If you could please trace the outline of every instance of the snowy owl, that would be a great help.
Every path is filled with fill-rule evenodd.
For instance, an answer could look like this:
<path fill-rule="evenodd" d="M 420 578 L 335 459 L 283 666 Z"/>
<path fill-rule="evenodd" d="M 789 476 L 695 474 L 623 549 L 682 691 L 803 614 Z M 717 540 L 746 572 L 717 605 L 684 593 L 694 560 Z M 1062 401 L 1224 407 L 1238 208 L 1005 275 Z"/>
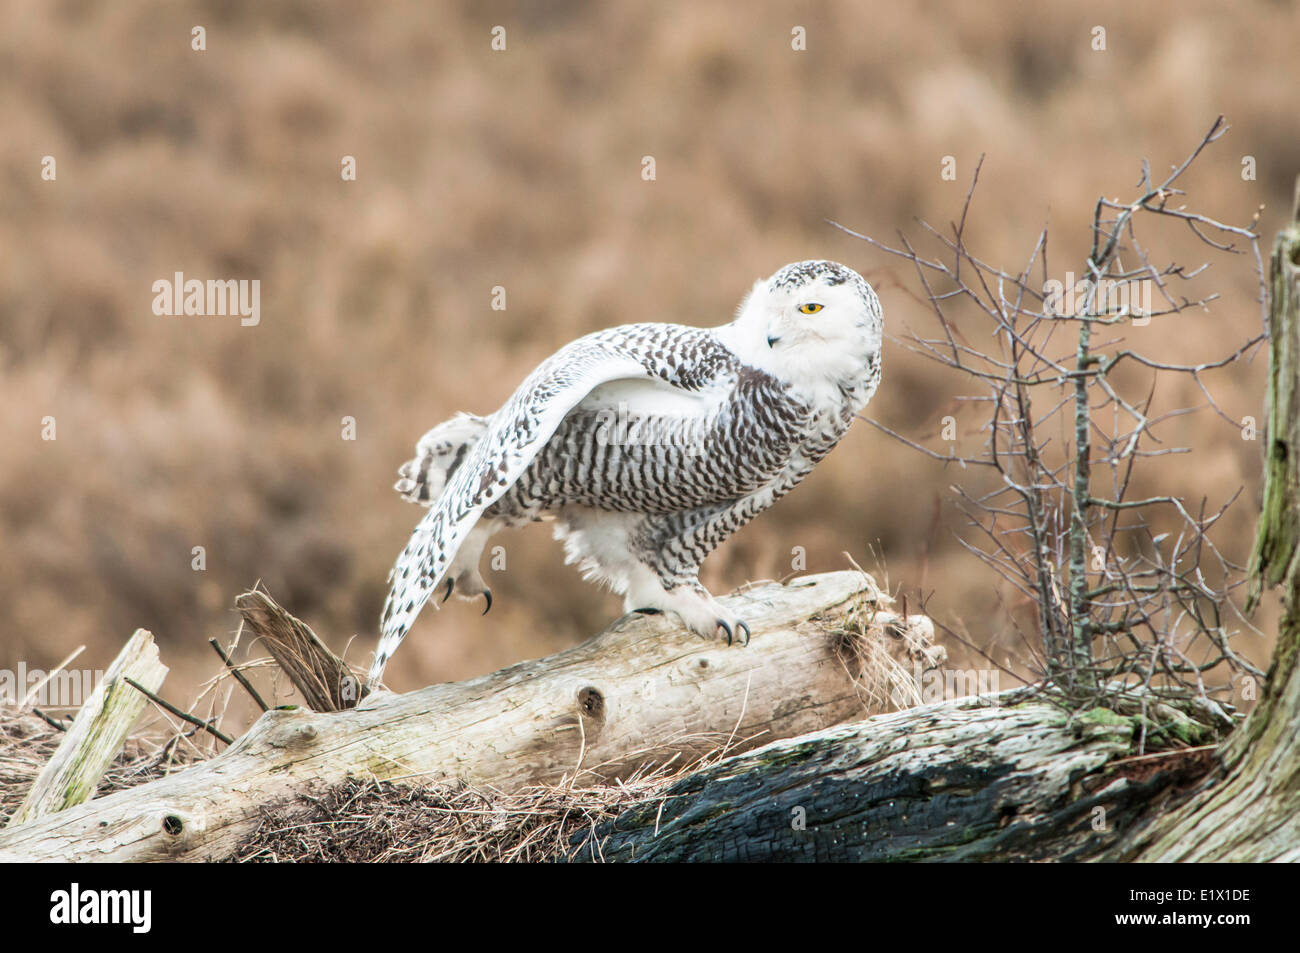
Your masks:
<path fill-rule="evenodd" d="M 623 597 L 626 611 L 669 612 L 698 635 L 749 641 L 749 626 L 729 614 L 698 581 L 698 567 L 715 547 L 798 484 L 839 441 L 880 384 L 883 315 L 875 292 L 859 274 L 840 263 L 816 260 L 791 264 L 753 286 L 731 323 L 710 329 L 647 322 L 597 331 L 568 344 L 536 368 L 500 409 L 486 418 L 462 413 L 424 434 L 395 487 L 404 498 L 429 508 L 390 572 L 378 646 L 368 678 L 377 685 L 387 663 L 432 593 L 484 599 L 489 610 L 492 595 L 477 567 L 486 543 L 499 530 L 546 518 L 555 519 L 555 537 L 564 540 L 567 560 Z"/>

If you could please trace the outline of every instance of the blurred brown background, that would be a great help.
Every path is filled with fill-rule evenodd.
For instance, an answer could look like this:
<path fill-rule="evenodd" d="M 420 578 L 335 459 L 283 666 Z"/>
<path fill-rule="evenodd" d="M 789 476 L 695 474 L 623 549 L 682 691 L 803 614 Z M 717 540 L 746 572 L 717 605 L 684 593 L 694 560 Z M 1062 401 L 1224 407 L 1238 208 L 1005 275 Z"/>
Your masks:
<path fill-rule="evenodd" d="M 858 268 L 880 291 L 889 333 L 883 386 L 867 413 L 913 440 L 939 448 L 940 418 L 955 412 L 969 438 L 977 422 L 953 400 L 969 386 L 904 349 L 898 339 L 930 320 L 908 268 L 825 224 L 827 217 L 884 240 L 956 219 L 978 155 L 987 153 L 968 236 L 983 257 L 1019 269 L 1044 223 L 1051 222 L 1053 273 L 1080 269 L 1097 194 L 1130 196 L 1144 156 L 1158 173 L 1184 158 L 1221 111 L 1233 127 L 1187 177 L 1194 207 L 1244 225 L 1262 203 L 1265 250 L 1286 211 L 1300 156 L 1294 101 L 1296 3 L 1098 3 L 1076 12 L 1025 4 L 411 3 L 250 2 L 0 3 L 0 402 L 0 668 L 48 666 L 85 643 L 78 667 L 104 668 L 135 626 L 154 630 L 173 669 L 165 694 L 183 701 L 215 668 L 205 639 L 233 632 L 232 597 L 258 580 L 331 643 L 362 664 L 371 652 L 388 569 L 421 513 L 389 489 L 418 436 L 456 410 L 493 411 L 541 358 L 585 331 L 639 320 L 724 324 L 753 280 L 794 259 L 832 257 Z M 1013 664 L 1019 650 L 1001 625 L 1004 590 L 952 537 L 961 525 L 947 486 L 960 476 L 860 423 L 803 486 L 723 547 L 704 567 L 714 591 L 790 573 L 793 547 L 805 548 L 809 572 L 845 567 L 844 550 L 903 590 Z M 386 675 L 396 690 L 472 675 L 572 645 L 619 614 L 620 600 L 581 581 L 543 526 L 502 537 L 508 569 L 485 572 L 497 600 L 489 617 L 463 602 L 424 615 Z M 1227 554 L 1246 560 L 1259 490 L 1260 445 L 1204 410 L 1166 432 L 1198 452 L 1147 478 L 1166 490 L 1219 501 L 1246 488 L 1218 536 Z M 1140 332 L 1163 360 L 1216 359 L 1260 328 L 1252 259 L 1218 259 L 1206 280 L 1224 297 L 1210 308 Z M 233 317 L 155 317 L 152 283 L 180 271 L 188 277 L 261 280 L 261 325 L 245 328 Z M 1209 380 L 1227 415 L 1260 414 L 1267 364 L 1262 354 Z M 1267 660 L 1268 639 L 1244 636 L 1246 654 Z M 1174 258 L 1194 267 L 1205 250 L 1176 244 Z M 341 180 L 342 156 L 356 156 L 357 181 Z M 956 157 L 957 181 L 940 178 L 942 156 Z M 655 156 L 657 181 L 641 180 L 642 156 Z M 506 27 L 507 51 L 490 49 L 493 26 Z M 508 310 L 490 309 L 495 285 L 507 288 Z M 206 547 L 207 570 L 191 570 L 192 547 Z M 40 439 L 44 416 L 57 419 L 57 441 Z M 807 51 L 791 50 L 793 26 L 806 28 Z M 342 417 L 357 419 L 357 440 L 341 440 Z M 56 157 L 57 180 L 40 178 L 43 156 Z M 1258 179 L 1242 180 L 1242 156 L 1255 157 Z M 206 28 L 206 51 L 191 50 L 193 26 Z M 1106 27 L 1106 51 L 1091 49 L 1096 25 Z M 1191 383 L 1169 399 L 1200 403 Z"/>

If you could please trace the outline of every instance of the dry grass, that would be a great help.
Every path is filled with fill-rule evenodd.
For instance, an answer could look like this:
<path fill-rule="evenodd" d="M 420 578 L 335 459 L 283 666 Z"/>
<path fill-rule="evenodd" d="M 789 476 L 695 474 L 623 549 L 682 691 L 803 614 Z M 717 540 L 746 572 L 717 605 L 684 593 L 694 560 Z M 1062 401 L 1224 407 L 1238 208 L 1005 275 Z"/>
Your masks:
<path fill-rule="evenodd" d="M 567 786 L 538 786 L 513 794 L 475 790 L 463 785 L 412 785 L 350 779 L 315 796 L 306 796 L 265 809 L 261 825 L 240 844 L 228 860 L 239 862 L 546 862 L 568 859 L 574 851 L 571 838 L 619 815 L 623 810 L 653 801 L 679 776 L 661 774 L 617 784 L 578 788 Z"/>
<path fill-rule="evenodd" d="M 0 707 L 0 829 L 4 826 L 22 803 L 29 789 L 59 744 L 63 734 L 37 717 L 8 707 Z M 180 736 L 162 738 L 154 733 L 140 732 L 128 738 L 121 753 L 114 759 L 98 785 L 95 796 L 101 796 L 157 779 L 198 760 L 200 756 L 187 745 L 179 744 Z"/>
<path fill-rule="evenodd" d="M 1161 169 L 1223 111 L 1235 128 L 1188 183 L 1225 220 L 1267 204 L 1261 229 L 1275 230 L 1300 161 L 1291 82 L 1300 11 L 1294 4 L 1098 3 L 1081 10 L 1025 4 L 898 7 L 843 0 L 797 11 L 762 4 L 737 17 L 734 4 L 418 3 L 136 3 L 3 3 L 0 164 L 0 440 L 7 449 L 0 467 L 0 668 L 49 666 L 83 643 L 86 666 L 102 668 L 137 625 L 154 630 L 171 672 L 168 696 L 189 697 L 210 668 L 206 639 L 234 630 L 233 597 L 260 578 L 296 614 L 323 632 L 358 635 L 353 662 L 371 651 L 388 569 L 420 514 L 389 489 L 420 433 L 456 410 L 491 411 L 537 361 L 578 333 L 643 319 L 720 324 L 755 278 L 800 257 L 836 257 L 860 269 L 879 289 L 893 335 L 929 320 L 906 271 L 825 225 L 824 217 L 885 238 L 920 216 L 941 225 L 957 213 L 976 156 L 988 153 L 967 240 L 988 261 L 1020 261 L 1045 218 L 1053 222 L 1052 270 L 1078 269 L 1094 197 L 1130 186 L 1143 155 Z M 724 592 L 747 578 L 784 577 L 799 546 L 811 572 L 835 567 L 841 551 L 878 545 L 902 587 L 1014 669 L 1025 650 L 1006 635 L 1016 601 L 955 543 L 949 472 L 860 425 L 803 486 L 712 557 L 703 581 Z M 395 690 L 474 675 L 563 648 L 602 628 L 618 611 L 617 600 L 581 582 L 540 527 L 503 537 L 508 568 L 488 572 L 497 602 L 488 618 L 462 603 L 425 615 L 388 673 Z M 1188 417 L 1180 437 L 1198 453 L 1148 476 L 1161 492 L 1223 498 L 1244 484 L 1243 503 L 1221 524 L 1224 550 L 1245 561 L 1259 481 L 1260 448 L 1208 413 Z M 953 381 L 890 340 L 872 417 L 936 449 L 944 415 L 969 423 Z M 1216 357 L 1257 322 L 1249 266 L 1211 276 L 1225 298 L 1177 329 L 1149 327 L 1170 362 Z M 172 274 L 262 280 L 262 324 L 151 315 L 151 282 Z M 1260 360 L 1210 382 L 1230 415 L 1259 414 L 1266 368 Z M 509 52 L 490 53 L 489 28 L 508 25 Z M 808 28 L 808 52 L 789 50 L 794 20 Z M 357 156 L 358 181 L 339 180 L 341 156 Z M 490 288 L 507 286 L 509 310 L 490 311 Z M 40 156 L 57 157 L 57 182 L 39 179 Z M 193 24 L 208 28 L 207 52 L 189 50 Z M 1090 50 L 1092 25 L 1108 28 L 1108 52 Z M 657 157 L 658 181 L 640 181 L 642 155 Z M 958 181 L 939 178 L 941 156 L 957 157 Z M 57 418 L 57 441 L 38 439 L 44 416 Z M 339 439 L 343 416 L 356 417 L 358 440 Z M 1255 157 L 1260 179 L 1242 180 L 1241 156 Z M 1243 647 L 1259 663 L 1269 658 L 1267 639 Z M 207 570 L 192 570 L 192 547 L 206 547 Z"/>
<path fill-rule="evenodd" d="M 877 713 L 911 707 L 922 702 L 921 677 L 925 672 L 943 665 L 948 655 L 946 647 L 935 642 L 933 629 L 926 619 L 924 625 L 909 624 L 906 602 L 900 607 L 885 592 L 872 588 L 860 594 L 852 600 L 845 612 L 832 618 L 824 616 L 811 621 L 826 630 L 834 642 L 837 656 L 845 667 L 866 711 Z M 861 571 L 859 566 L 850 558 L 852 566 Z"/>

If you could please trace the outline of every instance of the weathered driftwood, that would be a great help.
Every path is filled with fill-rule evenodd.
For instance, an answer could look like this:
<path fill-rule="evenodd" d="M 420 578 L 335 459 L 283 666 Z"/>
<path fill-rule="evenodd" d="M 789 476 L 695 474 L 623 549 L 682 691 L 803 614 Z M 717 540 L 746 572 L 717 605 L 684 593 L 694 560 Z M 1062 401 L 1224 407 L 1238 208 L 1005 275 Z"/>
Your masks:
<path fill-rule="evenodd" d="M 630 810 L 594 833 L 575 838 L 574 860 L 641 861 L 933 861 L 1078 860 L 1099 857 L 1156 798 L 1170 799 L 1189 779 L 1201 779 L 1215 762 L 1206 748 L 1133 759 L 1141 722 L 1103 709 L 1072 715 L 1043 701 L 1021 700 L 1016 692 L 936 703 L 773 743 L 704 768 L 671 786 L 664 800 Z M 1203 729 L 1174 710 L 1164 710 L 1163 717 L 1193 738 Z"/>
<path fill-rule="evenodd" d="M 223 857 L 256 824 L 262 805 L 347 777 L 456 779 L 505 790 L 581 774 L 586 779 L 620 777 L 644 765 L 704 755 L 729 742 L 737 750 L 827 727 L 870 711 L 888 706 L 887 695 L 912 688 L 913 663 L 924 670 L 943 656 L 929 644 L 933 629 L 927 618 L 873 610 L 885 600 L 863 572 L 837 572 L 761 586 L 724 599 L 754 631 L 748 647 L 705 642 L 661 617 L 633 615 L 622 618 L 604 633 L 570 650 L 465 682 L 438 685 L 404 695 L 377 693 L 351 711 L 272 710 L 222 755 L 173 775 L 0 833 L 0 860 L 199 860 Z M 866 683 L 861 676 L 861 659 L 869 661 Z"/>
<path fill-rule="evenodd" d="M 145 696 L 125 680 L 130 678 L 156 693 L 169 670 L 161 662 L 151 633 L 140 628 L 132 636 L 84 703 L 54 754 L 37 778 L 23 803 L 9 821 L 10 827 L 80 804 L 90 798 L 107 767 L 120 750 L 125 738 L 148 702 Z"/>

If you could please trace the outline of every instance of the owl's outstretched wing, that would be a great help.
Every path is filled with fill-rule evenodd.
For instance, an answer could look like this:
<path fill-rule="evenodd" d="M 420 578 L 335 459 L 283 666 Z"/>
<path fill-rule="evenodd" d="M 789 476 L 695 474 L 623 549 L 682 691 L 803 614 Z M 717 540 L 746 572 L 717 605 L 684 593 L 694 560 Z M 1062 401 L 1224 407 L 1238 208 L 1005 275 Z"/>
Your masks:
<path fill-rule="evenodd" d="M 487 419 L 487 428 L 414 531 L 389 575 L 390 589 L 381 618 L 381 636 L 368 677 L 371 684 L 377 683 L 385 666 L 448 569 L 456 553 L 485 510 L 519 479 L 565 418 L 600 385 L 621 382 L 615 392 L 623 400 L 643 387 L 646 391 L 667 389 L 689 398 L 702 388 L 706 374 L 716 370 L 711 348 L 700 348 L 707 331 L 663 325 L 634 325 L 585 336 L 562 349 L 534 370 L 501 409 Z"/>

